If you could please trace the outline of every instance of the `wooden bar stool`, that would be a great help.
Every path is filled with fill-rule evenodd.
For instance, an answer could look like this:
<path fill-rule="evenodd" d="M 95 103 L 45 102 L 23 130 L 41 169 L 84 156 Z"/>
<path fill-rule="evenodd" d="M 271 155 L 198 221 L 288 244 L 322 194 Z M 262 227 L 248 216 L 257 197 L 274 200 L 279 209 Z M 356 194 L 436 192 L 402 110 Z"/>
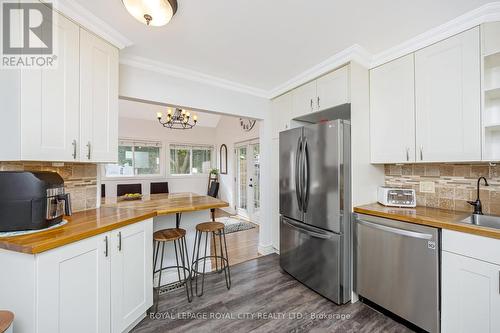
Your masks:
<path fill-rule="evenodd" d="M 14 315 L 12 312 L 4 310 L 0 310 L 0 333 L 10 333 L 14 330 L 13 329 L 12 325 L 14 320 Z"/>
<path fill-rule="evenodd" d="M 187 245 L 185 236 L 187 232 L 183 229 L 179 228 L 172 228 L 170 229 L 165 229 L 154 232 L 153 237 L 154 242 L 156 242 L 154 258 L 153 278 L 157 272 L 159 274 L 158 283 L 155 288 L 156 292 L 155 302 L 157 311 L 160 292 L 163 289 L 176 289 L 184 285 L 186 290 L 188 302 L 192 302 L 192 291 L 191 276 Z M 165 244 L 169 242 L 173 242 L 176 262 L 176 265 L 163 267 L 163 262 L 165 251 Z M 173 282 L 161 285 L 162 272 L 169 269 L 177 269 L 178 281 Z M 161 253 L 160 267 L 156 270 L 158 258 L 160 250 L 160 245 L 162 246 Z"/>
<path fill-rule="evenodd" d="M 204 280 L 206 272 L 206 260 L 215 259 L 216 271 L 218 273 L 224 272 L 227 289 L 230 289 L 231 285 L 231 281 L 228 257 L 226 239 L 224 228 L 224 224 L 219 222 L 204 222 L 196 225 L 196 230 L 195 245 L 193 251 L 192 276 L 195 280 L 196 296 L 202 296 L 204 291 Z M 214 255 L 207 255 L 207 251 L 209 239 L 209 234 L 211 234 L 211 241 L 214 247 Z M 204 255 L 200 257 L 201 240 L 204 233 L 205 237 Z M 201 274 L 201 291 L 198 290 L 198 278 Z M 203 271 L 200 272 L 199 267 L 201 261 L 203 261 Z M 220 255 L 217 254 L 217 245 L 220 245 Z M 219 260 L 220 262 L 220 270 L 219 267 Z"/>

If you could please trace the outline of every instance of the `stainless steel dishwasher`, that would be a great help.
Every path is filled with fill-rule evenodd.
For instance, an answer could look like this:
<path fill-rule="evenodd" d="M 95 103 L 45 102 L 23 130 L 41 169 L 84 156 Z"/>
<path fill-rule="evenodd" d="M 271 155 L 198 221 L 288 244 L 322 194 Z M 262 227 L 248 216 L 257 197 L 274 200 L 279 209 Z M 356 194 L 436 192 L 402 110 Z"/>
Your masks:
<path fill-rule="evenodd" d="M 401 317 L 419 327 L 429 332 L 440 332 L 440 236 L 439 229 L 410 223 L 358 214 L 354 214 L 355 290 L 359 295 Z"/>

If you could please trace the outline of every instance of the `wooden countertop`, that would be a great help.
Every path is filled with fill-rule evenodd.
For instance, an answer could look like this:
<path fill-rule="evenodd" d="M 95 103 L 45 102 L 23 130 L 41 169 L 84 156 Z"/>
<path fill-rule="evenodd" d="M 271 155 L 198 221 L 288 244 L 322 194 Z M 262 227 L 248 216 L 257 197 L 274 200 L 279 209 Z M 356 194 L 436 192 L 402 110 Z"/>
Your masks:
<path fill-rule="evenodd" d="M 103 233 L 156 216 L 181 212 L 204 210 L 214 208 L 227 207 L 229 203 L 211 197 L 189 193 L 177 193 L 173 194 L 160 194 L 148 196 L 136 201 L 121 201 L 117 199 L 108 199 L 101 208 L 74 213 L 72 216 L 66 217 L 68 223 L 60 227 L 27 235 L 0 238 L 0 249 L 4 249 L 31 254 L 39 253 Z"/>
<path fill-rule="evenodd" d="M 155 211 L 157 215 L 163 215 L 184 212 L 196 211 L 209 209 L 227 207 L 229 203 L 206 195 L 201 195 L 193 193 L 171 193 L 169 194 L 156 194 L 145 196 L 140 200 L 127 201 L 119 198 L 106 198 L 101 207 L 110 207 L 128 209 L 132 209 L 145 212 Z"/>
<path fill-rule="evenodd" d="M 425 207 L 407 208 L 387 207 L 377 203 L 366 205 L 355 207 L 353 212 L 374 216 L 398 220 L 406 222 L 446 229 L 493 238 L 500 239 L 500 230 L 486 227 L 463 223 L 459 222 L 473 213 L 461 212 Z"/>

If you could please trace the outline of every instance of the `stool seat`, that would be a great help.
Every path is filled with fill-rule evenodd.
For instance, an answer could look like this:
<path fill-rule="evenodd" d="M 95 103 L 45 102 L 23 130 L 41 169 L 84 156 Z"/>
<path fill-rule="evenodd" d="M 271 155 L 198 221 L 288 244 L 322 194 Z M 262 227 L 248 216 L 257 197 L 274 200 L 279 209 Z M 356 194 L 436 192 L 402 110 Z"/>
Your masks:
<path fill-rule="evenodd" d="M 179 228 L 171 228 L 169 229 L 164 229 L 154 232 L 153 237 L 154 241 L 163 242 L 165 242 L 177 240 L 183 237 L 185 237 L 186 233 L 186 230 Z"/>
<path fill-rule="evenodd" d="M 12 324 L 14 319 L 14 315 L 12 312 L 3 310 L 5 311 L 0 311 L 0 332 L 5 332 Z"/>
<path fill-rule="evenodd" d="M 214 232 L 225 229 L 224 228 L 224 224 L 219 222 L 205 222 L 196 225 L 196 230 L 202 232 Z"/>

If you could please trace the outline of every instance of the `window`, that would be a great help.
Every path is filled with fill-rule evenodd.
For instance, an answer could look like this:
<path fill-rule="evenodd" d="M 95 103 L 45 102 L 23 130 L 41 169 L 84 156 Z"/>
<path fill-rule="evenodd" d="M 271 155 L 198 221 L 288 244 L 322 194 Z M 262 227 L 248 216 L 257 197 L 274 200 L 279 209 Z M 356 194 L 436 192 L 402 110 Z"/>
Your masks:
<path fill-rule="evenodd" d="M 174 144 L 176 145 L 170 145 L 170 174 L 175 175 L 208 174 L 212 167 L 213 151 L 213 146 L 197 146 Z"/>
<path fill-rule="evenodd" d="M 136 142 L 121 140 L 118 149 L 118 164 L 105 164 L 105 171 L 106 177 L 126 177 L 160 175 L 160 159 L 161 143 L 157 142 L 145 142 L 136 141 Z"/>

